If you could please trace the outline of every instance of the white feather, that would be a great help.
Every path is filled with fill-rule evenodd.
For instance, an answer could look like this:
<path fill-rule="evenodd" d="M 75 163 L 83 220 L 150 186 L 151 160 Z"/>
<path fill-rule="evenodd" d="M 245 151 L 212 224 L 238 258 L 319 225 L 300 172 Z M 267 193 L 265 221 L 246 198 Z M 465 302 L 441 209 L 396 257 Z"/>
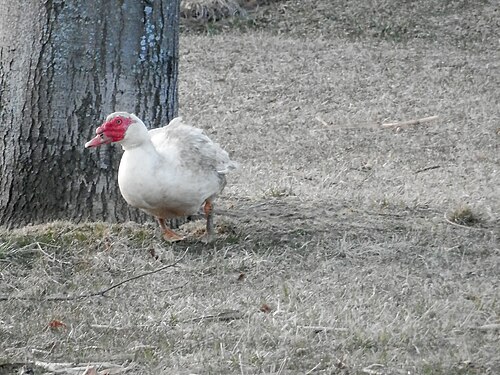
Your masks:
<path fill-rule="evenodd" d="M 223 190 L 225 183 L 225 174 L 237 167 L 236 163 L 230 160 L 228 153 L 217 144 L 211 141 L 202 130 L 184 124 L 180 117 L 173 119 L 167 126 L 148 131 L 142 121 L 134 115 L 127 114 L 133 121 L 126 131 L 124 139 L 119 142 L 125 150 L 120 163 L 118 178 L 119 186 L 124 199 L 131 205 L 159 218 L 168 218 L 196 213 L 205 200 L 212 200 Z M 107 118 L 113 118 L 114 113 Z M 119 115 L 124 116 L 123 111 Z"/>

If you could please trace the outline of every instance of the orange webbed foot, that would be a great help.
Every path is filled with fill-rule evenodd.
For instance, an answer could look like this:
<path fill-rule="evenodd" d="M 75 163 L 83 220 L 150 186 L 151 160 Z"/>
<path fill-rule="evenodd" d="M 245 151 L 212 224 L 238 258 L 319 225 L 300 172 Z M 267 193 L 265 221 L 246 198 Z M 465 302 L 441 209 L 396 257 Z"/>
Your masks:
<path fill-rule="evenodd" d="M 165 220 L 161 218 L 157 218 L 158 221 L 161 228 L 163 232 L 163 237 L 166 241 L 171 242 L 177 242 L 185 239 L 181 236 L 176 233 L 172 230 L 165 224 Z"/>
<path fill-rule="evenodd" d="M 203 207 L 207 223 L 206 224 L 206 235 L 204 241 L 204 242 L 209 243 L 213 241 L 214 237 L 214 229 L 213 218 L 214 204 L 208 198 L 205 202 L 204 207 Z"/>

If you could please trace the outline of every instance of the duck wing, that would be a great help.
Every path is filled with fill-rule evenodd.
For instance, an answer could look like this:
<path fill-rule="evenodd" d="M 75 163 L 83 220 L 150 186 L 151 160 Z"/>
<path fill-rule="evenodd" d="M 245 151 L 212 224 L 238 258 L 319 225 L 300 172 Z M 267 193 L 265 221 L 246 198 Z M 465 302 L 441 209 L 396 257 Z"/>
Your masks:
<path fill-rule="evenodd" d="M 193 127 L 183 123 L 181 117 L 176 117 L 167 126 L 160 128 L 149 130 L 151 140 L 157 151 L 168 159 L 170 155 L 175 152 L 177 155 L 179 167 L 188 169 L 196 173 L 206 173 L 215 172 L 221 175 L 227 174 L 230 170 L 234 169 L 238 166 L 234 161 L 230 160 L 228 153 L 210 139 L 201 129 Z"/>

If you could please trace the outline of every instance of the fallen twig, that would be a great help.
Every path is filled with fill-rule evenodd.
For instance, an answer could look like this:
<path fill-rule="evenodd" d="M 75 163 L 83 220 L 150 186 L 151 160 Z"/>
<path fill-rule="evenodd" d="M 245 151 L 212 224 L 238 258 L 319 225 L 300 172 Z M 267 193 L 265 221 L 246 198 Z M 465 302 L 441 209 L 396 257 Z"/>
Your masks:
<path fill-rule="evenodd" d="M 88 367 L 82 375 L 98 375 L 98 374 L 95 368 L 93 367 Z"/>
<path fill-rule="evenodd" d="M 92 374 L 92 371 L 89 371 L 89 369 L 94 369 L 95 373 L 101 373 L 116 374 L 125 372 L 130 371 L 133 367 L 123 367 L 125 366 L 109 363 L 97 363 L 99 362 L 91 363 L 56 363 L 39 361 L 35 361 L 34 364 L 36 366 L 44 369 L 50 372 L 58 374 L 82 374 L 83 371 L 86 374 Z M 97 372 L 96 368 L 105 370 Z"/>
<path fill-rule="evenodd" d="M 471 329 L 473 329 L 481 331 L 487 331 L 496 330 L 500 330 L 500 323 L 491 323 L 493 324 L 488 324 L 476 327 L 471 327 Z"/>
<path fill-rule="evenodd" d="M 319 116 L 316 116 L 315 119 L 323 125 L 327 127 L 329 127 L 329 124 L 325 121 Z"/>
<path fill-rule="evenodd" d="M 432 166 L 426 167 L 416 170 L 415 173 L 416 174 L 427 171 L 440 168 L 442 167 L 439 165 L 434 165 Z"/>
<path fill-rule="evenodd" d="M 317 326 L 298 326 L 298 328 L 312 330 L 316 333 L 322 332 L 333 331 L 344 332 L 348 332 L 349 330 L 348 328 L 338 327 Z"/>
<path fill-rule="evenodd" d="M 42 245 L 46 247 L 59 248 L 61 247 L 41 242 L 35 242 L 20 248 L 11 250 L 6 252 L 6 256 L 11 256 L 15 255 L 19 253 L 23 253 L 40 252 L 45 256 L 52 261 L 61 263 L 62 264 L 71 264 L 69 262 L 58 260 L 55 256 L 50 254 L 43 250 Z"/>
<path fill-rule="evenodd" d="M 349 330 L 348 328 L 336 327 L 330 327 L 312 326 L 299 326 L 296 328 L 309 329 L 315 333 L 326 332 L 332 331 L 339 332 L 348 332 Z"/>
<path fill-rule="evenodd" d="M 100 291 L 86 294 L 78 296 L 69 296 L 57 297 L 59 296 L 45 298 L 45 300 L 51 301 L 70 300 L 86 298 L 97 296 L 104 296 L 108 292 L 128 282 L 162 271 L 168 268 L 174 267 L 176 265 L 183 259 L 189 249 L 187 248 L 183 255 L 172 263 L 151 271 L 146 272 L 126 279 Z"/>
<path fill-rule="evenodd" d="M 444 218 L 446 222 L 454 226 L 456 226 L 462 228 L 476 230 L 485 230 L 484 228 L 480 228 L 476 227 L 468 226 L 457 223 L 449 219 L 446 214 L 444 214 Z"/>
<path fill-rule="evenodd" d="M 137 351 L 150 349 L 155 350 L 159 349 L 158 348 L 158 346 L 153 345 L 149 345 L 142 344 L 138 345 L 137 345 L 127 350 L 130 351 L 134 352 Z"/>
<path fill-rule="evenodd" d="M 376 364 L 376 363 L 362 369 L 362 372 L 371 375 L 383 375 L 384 373 L 384 372 L 377 370 L 373 369 L 374 367 L 379 368 L 384 368 L 385 366 L 381 364 Z"/>
<path fill-rule="evenodd" d="M 381 124 L 380 127 L 383 128 L 396 128 L 415 125 L 419 125 L 425 123 L 435 120 L 439 118 L 439 116 L 431 116 L 429 117 L 428 117 L 417 119 L 407 121 L 390 123 Z"/>
<path fill-rule="evenodd" d="M 227 310 L 217 314 L 207 315 L 182 321 L 182 323 L 186 323 L 197 322 L 207 320 L 232 321 L 231 320 L 241 319 L 243 317 L 243 313 L 237 310 Z"/>
<path fill-rule="evenodd" d="M 315 365 L 315 366 L 305 373 L 305 375 L 308 375 L 313 373 L 315 369 L 316 370 L 322 363 L 323 362 L 320 362 Z"/>
<path fill-rule="evenodd" d="M 176 266 L 185 256 L 189 249 L 189 246 L 185 251 L 182 256 L 173 262 L 157 269 L 150 271 L 128 278 L 99 291 L 95 292 L 78 295 L 60 296 L 49 296 L 45 298 L 21 297 L 17 297 L 14 299 L 23 300 L 29 300 L 52 301 L 65 301 L 81 299 L 89 298 L 97 296 L 101 296 L 104 297 L 106 293 L 123 285 L 129 282 L 149 275 L 154 274 L 169 268 Z M 6 301 L 10 299 L 8 296 L 0 296 L 0 301 Z"/>
<path fill-rule="evenodd" d="M 124 327 L 107 325 L 97 324 L 91 324 L 90 327 L 96 329 L 115 330 L 121 330 L 130 329 L 130 327 Z M 141 328 L 143 327 L 135 326 L 133 327 L 136 329 Z"/>

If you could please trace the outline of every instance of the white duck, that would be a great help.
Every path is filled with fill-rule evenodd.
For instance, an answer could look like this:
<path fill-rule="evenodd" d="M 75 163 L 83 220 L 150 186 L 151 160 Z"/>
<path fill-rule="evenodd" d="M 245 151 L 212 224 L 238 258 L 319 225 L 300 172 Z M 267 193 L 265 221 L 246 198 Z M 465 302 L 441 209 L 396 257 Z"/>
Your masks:
<path fill-rule="evenodd" d="M 201 130 L 184 124 L 180 117 L 174 119 L 165 127 L 149 130 L 137 116 L 124 112 L 116 112 L 109 115 L 106 120 L 96 131 L 97 136 L 85 144 L 86 148 L 95 147 L 115 142 L 120 143 L 124 151 L 119 167 L 118 182 L 121 193 L 127 203 L 156 217 L 163 232 L 164 238 L 171 242 L 184 239 L 165 225 L 166 219 L 197 213 L 202 205 L 207 221 L 206 227 L 209 240 L 213 235 L 213 201 L 225 186 L 227 173 L 236 167 L 236 163 L 230 160 L 228 153 L 210 140 Z"/>

